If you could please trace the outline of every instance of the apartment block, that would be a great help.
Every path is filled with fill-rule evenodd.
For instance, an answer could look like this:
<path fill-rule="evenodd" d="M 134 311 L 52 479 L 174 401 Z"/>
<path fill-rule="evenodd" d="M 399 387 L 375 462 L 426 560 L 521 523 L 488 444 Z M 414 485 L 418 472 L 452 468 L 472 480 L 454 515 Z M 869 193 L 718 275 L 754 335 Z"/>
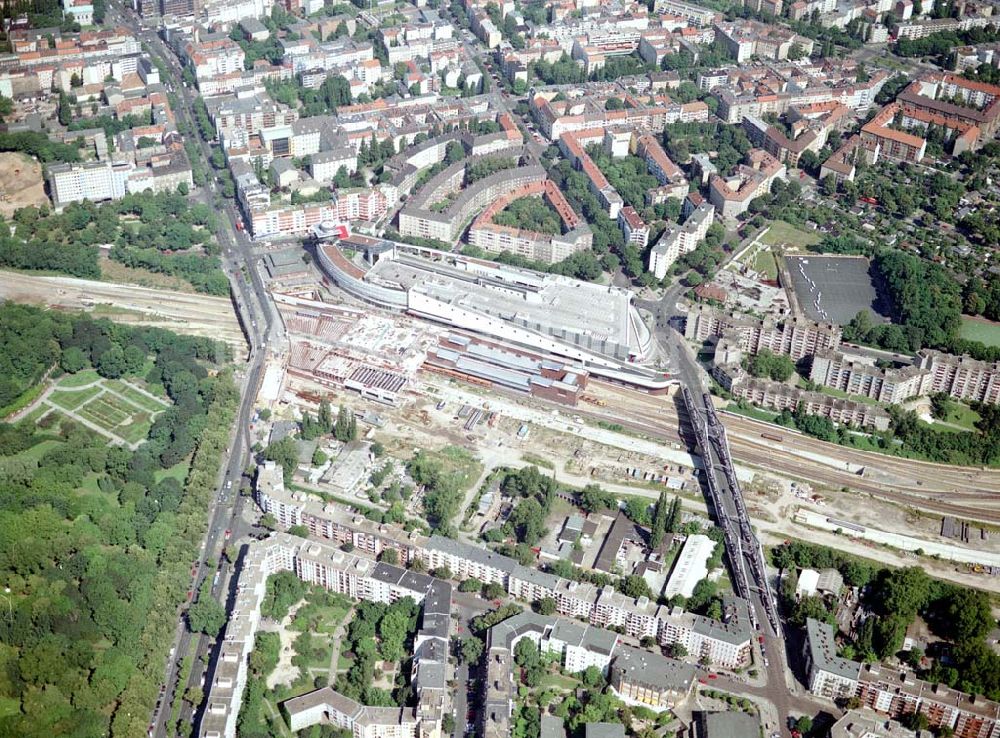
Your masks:
<path fill-rule="evenodd" d="M 943 392 L 957 400 L 995 404 L 1000 403 L 1000 362 L 979 361 L 968 356 L 957 356 L 927 349 L 918 353 L 919 367 L 930 374 L 930 392 Z"/>
<path fill-rule="evenodd" d="M 833 630 L 829 625 L 811 619 L 807 621 L 804 649 L 809 677 L 809 688 L 813 694 L 830 700 L 858 698 L 862 707 L 894 720 L 917 714 L 924 716 L 933 732 L 947 731 L 958 738 L 997 738 L 1000 734 L 1000 704 L 984 698 L 959 692 L 940 684 L 934 684 L 918 679 L 908 670 L 896 668 L 888 669 L 877 664 L 863 664 L 837 657 Z"/>
<path fill-rule="evenodd" d="M 468 235 L 469 243 L 492 253 L 510 252 L 532 260 L 553 263 L 563 260 L 573 254 L 591 248 L 594 236 L 585 221 L 575 213 L 563 194 L 553 182 L 547 179 L 542 182 L 533 181 L 496 199 L 481 212 L 469 228 Z M 543 233 L 494 223 L 493 218 L 516 200 L 524 197 L 540 197 L 558 213 L 562 225 L 561 232 L 557 234 Z"/>
<path fill-rule="evenodd" d="M 650 251 L 647 269 L 658 279 L 662 280 L 673 263 L 682 255 L 693 251 L 704 239 L 710 226 L 714 221 L 715 210 L 712 205 L 704 202 L 694 209 L 682 225 L 669 224 L 659 239 Z"/>
<path fill-rule="evenodd" d="M 851 698 L 856 693 L 860 672 L 860 664 L 837 656 L 833 629 L 827 623 L 808 618 L 806 626 L 807 633 L 804 648 L 804 656 L 808 676 L 809 690 L 814 694 L 831 700 Z"/>
<path fill-rule="evenodd" d="M 831 387 L 850 394 L 871 398 L 887 404 L 898 404 L 910 398 L 926 394 L 931 390 L 932 376 L 926 369 L 916 366 L 897 368 L 879 368 L 873 363 L 850 357 L 839 351 L 824 349 L 813 354 L 810 380 L 821 385 Z"/>
<path fill-rule="evenodd" d="M 688 699 L 695 681 L 695 669 L 692 665 L 666 658 L 658 654 L 628 646 L 621 646 L 611 668 L 611 687 L 618 696 L 628 704 L 642 706 L 658 711 L 671 709 Z"/>
<path fill-rule="evenodd" d="M 885 431 L 890 425 L 890 416 L 884 409 L 865 402 L 835 397 L 818 392 L 812 392 L 789 386 L 783 383 L 749 377 L 736 365 L 727 373 L 723 385 L 736 397 L 759 407 L 780 412 L 784 410 L 794 411 L 801 406 L 807 414 L 829 418 L 832 422 L 859 428 L 872 428 Z M 719 373 L 713 370 L 713 376 L 719 377 Z"/>
<path fill-rule="evenodd" d="M 902 117 L 902 107 L 897 101 L 884 108 L 861 129 L 861 141 L 866 149 L 878 151 L 880 155 L 891 160 L 912 163 L 920 163 L 926 152 L 926 141 L 920 137 L 894 128 L 897 115 Z"/>
<path fill-rule="evenodd" d="M 618 224 L 627 243 L 635 244 L 639 249 L 644 250 L 648 243 L 649 231 L 649 227 L 642 219 L 634 208 L 630 206 L 625 206 L 619 211 L 618 218 Z"/>
<path fill-rule="evenodd" d="M 255 495 L 261 508 L 273 514 L 281 526 L 306 525 L 312 535 L 342 543 L 350 542 L 359 550 L 374 556 L 389 547 L 400 551 L 400 562 L 411 562 L 419 557 L 428 569 L 446 567 L 459 579 L 475 578 L 485 583 L 501 583 L 512 597 L 529 603 L 549 597 L 556 601 L 559 616 L 582 619 L 599 628 L 620 628 L 633 638 L 654 637 L 662 644 L 681 643 L 691 653 L 708 658 L 712 663 L 725 668 L 739 668 L 749 663 L 753 632 L 745 602 L 737 598 L 726 599 L 723 620 L 714 620 L 675 609 L 658 606 L 646 598 L 634 599 L 616 591 L 613 586 L 600 587 L 584 582 L 571 581 L 520 564 L 515 560 L 487 549 L 439 536 L 425 537 L 415 533 L 407 534 L 387 525 L 378 525 L 360 516 L 352 515 L 335 504 L 324 504 L 321 500 L 285 491 L 279 468 L 265 466 L 261 477 L 259 473 Z"/>
<path fill-rule="evenodd" d="M 752 200 L 770 192 L 772 182 L 777 178 L 786 179 L 786 168 L 784 164 L 762 149 L 753 149 L 747 154 L 748 164 L 741 164 L 733 176 L 726 178 L 714 174 L 709 180 L 710 200 L 722 218 L 732 220 L 746 212 Z"/>
<path fill-rule="evenodd" d="M 249 660 L 260 621 L 260 607 L 266 591 L 267 578 L 278 571 L 291 571 L 304 581 L 353 598 L 389 603 L 406 596 L 423 605 L 422 625 L 418 631 L 414 659 L 414 683 L 420 704 L 413 708 L 373 708 L 359 705 L 328 688 L 298 698 L 285 705 L 295 731 L 325 720 L 352 731 L 354 738 L 415 738 L 419 735 L 438 736 L 447 706 L 443 698 L 446 691 L 448 675 L 447 661 L 451 592 L 449 583 L 347 553 L 327 544 L 276 532 L 266 539 L 250 544 L 245 555 L 237 589 L 237 598 L 224 634 L 220 654 L 207 685 L 206 709 L 198 727 L 199 738 L 235 738 L 238 716 L 247 679 Z M 419 660 L 438 663 L 438 668 L 419 668 Z M 430 650 L 423 644 L 429 640 L 438 644 Z"/>
<path fill-rule="evenodd" d="M 813 355 L 824 349 L 836 349 L 841 343 L 841 329 L 838 325 L 820 323 L 797 317 L 786 317 L 778 321 L 772 318 L 759 319 L 700 305 L 691 310 L 686 318 L 685 337 L 690 340 L 701 342 L 734 331 L 741 351 L 756 353 L 765 348 L 775 353 L 789 355 L 794 360 Z"/>

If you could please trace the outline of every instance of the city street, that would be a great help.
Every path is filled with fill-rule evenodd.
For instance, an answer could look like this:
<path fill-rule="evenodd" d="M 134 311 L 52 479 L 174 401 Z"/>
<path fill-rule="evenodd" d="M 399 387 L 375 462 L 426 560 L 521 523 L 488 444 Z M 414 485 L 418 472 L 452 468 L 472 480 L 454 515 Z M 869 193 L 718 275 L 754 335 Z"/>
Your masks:
<path fill-rule="evenodd" d="M 250 460 L 249 423 L 263 371 L 268 345 L 274 345 L 282 340 L 280 320 L 257 271 L 254 254 L 249 239 L 234 228 L 239 216 L 233 203 L 224 203 L 216 232 L 223 256 L 223 267 L 229 277 L 240 321 L 250 343 L 249 359 L 242 375 L 240 404 L 227 458 L 219 479 L 219 494 L 210 506 L 208 530 L 197 564 L 191 587 L 195 593 L 206 578 L 214 578 L 216 569 L 208 566 L 219 561 L 222 549 L 231 537 L 239 538 L 243 531 L 241 511 L 245 500 L 239 495 L 244 470 Z M 176 629 L 174 648 L 165 673 L 166 696 L 160 709 L 151 721 L 152 735 L 165 737 L 172 733 L 167 723 L 172 711 L 170 696 L 179 699 L 189 686 L 201 686 L 201 667 L 194 669 L 185 685 L 176 685 L 181 660 L 188 652 L 194 638 L 196 657 L 209 652 L 212 641 L 206 637 L 189 633 L 181 616 Z M 198 130 L 193 113 L 193 94 L 182 84 L 181 65 L 156 33 L 141 28 L 133 12 L 112 4 L 108 9 L 108 20 L 128 28 L 145 43 L 152 57 L 160 59 L 171 74 L 170 81 L 182 103 L 174 113 L 193 133 Z M 209 184 L 196 190 L 193 197 L 216 210 L 214 178 Z M 199 142 L 205 170 L 212 173 L 208 160 L 210 148 L 206 142 Z M 220 575 L 220 584 L 212 590 L 220 593 L 228 591 Z M 194 716 L 184 712 L 181 721 L 193 722 Z"/>

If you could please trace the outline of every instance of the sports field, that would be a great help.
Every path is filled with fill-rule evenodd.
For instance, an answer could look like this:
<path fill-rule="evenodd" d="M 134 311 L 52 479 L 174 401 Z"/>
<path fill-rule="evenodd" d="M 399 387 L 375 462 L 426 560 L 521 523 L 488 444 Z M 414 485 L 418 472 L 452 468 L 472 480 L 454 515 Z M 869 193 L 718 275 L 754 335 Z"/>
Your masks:
<path fill-rule="evenodd" d="M 967 340 L 978 341 L 990 346 L 1000 346 L 1000 322 L 993 322 L 981 318 L 970 316 L 962 316 L 961 320 L 960 337 Z"/>

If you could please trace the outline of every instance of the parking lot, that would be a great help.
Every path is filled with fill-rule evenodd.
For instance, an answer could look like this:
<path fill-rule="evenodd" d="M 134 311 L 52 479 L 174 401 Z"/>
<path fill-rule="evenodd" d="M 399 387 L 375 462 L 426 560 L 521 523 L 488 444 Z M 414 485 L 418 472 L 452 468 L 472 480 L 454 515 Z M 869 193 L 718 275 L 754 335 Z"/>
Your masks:
<path fill-rule="evenodd" d="M 867 258 L 854 256 L 811 256 L 786 256 L 785 261 L 800 308 L 809 319 L 824 322 L 830 322 L 842 325 L 847 323 L 861 311 L 867 309 L 876 320 L 885 320 L 890 313 L 890 306 L 879 296 L 870 273 L 870 264 Z"/>

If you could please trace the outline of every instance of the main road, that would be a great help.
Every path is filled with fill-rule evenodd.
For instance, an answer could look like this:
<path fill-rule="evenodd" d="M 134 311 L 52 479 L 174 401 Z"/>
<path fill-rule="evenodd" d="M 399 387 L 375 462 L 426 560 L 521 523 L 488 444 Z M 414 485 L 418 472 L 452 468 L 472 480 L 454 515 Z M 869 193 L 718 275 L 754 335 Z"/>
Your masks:
<path fill-rule="evenodd" d="M 214 180 L 194 192 L 193 197 L 219 213 L 215 234 L 222 251 L 223 266 L 230 280 L 233 300 L 241 323 L 251 346 L 246 365 L 240 372 L 241 399 L 225 462 L 220 473 L 218 490 L 208 510 L 208 528 L 196 565 L 190 588 L 196 593 L 203 582 L 220 571 L 220 582 L 212 587 L 212 596 L 230 591 L 225 585 L 229 572 L 215 566 L 228 537 L 238 535 L 243 504 L 239 492 L 245 468 L 250 460 L 249 426 L 254 403 L 264 370 L 267 346 L 283 343 L 283 330 L 280 320 L 263 284 L 249 239 L 234 227 L 239 215 L 232 203 L 223 202 L 220 208 Z M 182 82 L 182 69 L 177 59 L 156 34 L 142 27 L 137 17 L 129 10 L 117 5 L 109 5 L 107 22 L 126 27 L 144 42 L 150 56 L 161 61 L 168 74 L 161 82 L 177 93 L 174 114 L 192 136 L 197 136 L 199 131 L 193 111 L 194 101 L 192 93 Z M 202 654 L 210 650 L 210 641 L 187 630 L 183 614 L 179 613 L 174 645 L 164 676 L 165 696 L 160 707 L 150 719 L 151 735 L 166 736 L 170 733 L 171 699 L 180 699 L 187 688 L 201 683 L 197 669 L 185 684 L 177 685 L 181 660 L 190 651 L 192 639 L 197 639 L 195 653 Z M 199 139 L 200 164 L 209 172 L 210 146 Z M 185 711 L 180 718 L 189 722 L 193 717 Z"/>

